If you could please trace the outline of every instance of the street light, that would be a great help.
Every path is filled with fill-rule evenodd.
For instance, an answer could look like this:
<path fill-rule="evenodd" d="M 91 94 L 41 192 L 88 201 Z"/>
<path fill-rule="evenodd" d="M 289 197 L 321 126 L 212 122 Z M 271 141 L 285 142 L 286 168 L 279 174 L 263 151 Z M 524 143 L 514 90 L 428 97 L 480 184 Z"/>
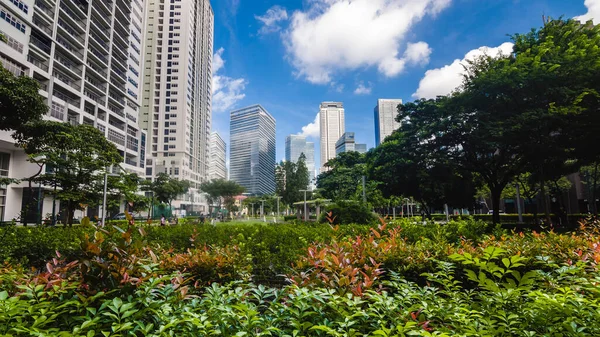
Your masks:
<path fill-rule="evenodd" d="M 305 222 L 308 222 L 307 207 L 307 192 L 312 192 L 309 190 L 300 190 L 300 192 L 304 192 L 304 217 Z"/>
<path fill-rule="evenodd" d="M 247 204 L 251 205 L 252 209 L 251 212 L 253 218 L 254 216 L 254 204 L 256 203 L 249 203 Z"/>
<path fill-rule="evenodd" d="M 260 200 L 262 204 L 261 207 L 261 214 L 263 217 L 263 221 L 266 222 L 266 217 L 264 213 L 264 204 L 265 200 Z"/>

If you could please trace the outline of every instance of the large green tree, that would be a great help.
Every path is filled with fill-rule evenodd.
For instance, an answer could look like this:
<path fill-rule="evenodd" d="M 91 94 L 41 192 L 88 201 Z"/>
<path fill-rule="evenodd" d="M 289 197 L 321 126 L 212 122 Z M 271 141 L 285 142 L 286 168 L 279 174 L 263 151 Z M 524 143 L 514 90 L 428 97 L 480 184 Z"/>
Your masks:
<path fill-rule="evenodd" d="M 300 190 L 307 190 L 309 185 L 309 173 L 306 164 L 306 156 L 302 153 L 296 163 L 288 161 L 280 163 L 276 168 L 276 194 L 281 196 L 281 200 L 285 205 L 290 206 L 303 199 L 303 192 Z"/>
<path fill-rule="evenodd" d="M 224 204 L 227 210 L 231 213 L 235 201 L 234 197 L 241 195 L 246 189 L 233 181 L 222 179 L 216 179 L 211 181 L 202 183 L 200 189 L 207 194 L 208 198 L 209 204 L 218 206 L 219 211 Z"/>
<path fill-rule="evenodd" d="M 159 202 L 163 204 L 169 205 L 170 209 L 172 209 L 172 203 L 177 197 L 182 195 L 188 192 L 190 185 L 189 181 L 174 178 L 167 174 L 162 172 L 156 175 L 154 180 L 146 190 L 150 190 L 153 194 L 153 197 Z"/>
<path fill-rule="evenodd" d="M 65 123 L 42 121 L 25 125 L 17 137 L 19 146 L 21 146 L 29 156 L 29 160 L 46 169 L 29 180 L 48 186 L 55 186 L 56 190 L 52 193 L 65 205 L 66 213 L 66 223 L 72 225 L 74 211 L 90 204 L 97 202 L 106 169 L 123 161 L 115 145 L 107 140 L 101 132 L 89 125 L 72 125 Z"/>
<path fill-rule="evenodd" d="M 39 83 L 32 78 L 25 76 L 16 76 L 4 68 L 0 64 L 0 130 L 8 131 L 11 130 L 18 131 L 25 125 L 32 122 L 40 120 L 47 113 L 48 107 L 43 97 L 39 93 Z"/>

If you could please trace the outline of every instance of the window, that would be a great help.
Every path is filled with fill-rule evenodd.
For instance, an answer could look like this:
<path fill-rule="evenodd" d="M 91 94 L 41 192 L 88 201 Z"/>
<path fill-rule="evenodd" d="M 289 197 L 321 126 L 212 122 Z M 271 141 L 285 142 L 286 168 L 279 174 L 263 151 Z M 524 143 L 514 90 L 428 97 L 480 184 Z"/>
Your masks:
<path fill-rule="evenodd" d="M 25 33 L 27 28 L 25 24 L 23 24 L 13 16 L 8 13 L 7 13 L 5 9 L 0 9 L 0 19 L 3 19 L 17 29 L 23 33 Z"/>
<path fill-rule="evenodd" d="M 10 0 L 11 4 L 12 3 L 25 13 L 28 14 L 28 5 L 24 4 L 23 1 L 17 0 Z M 0 218 L 1 220 L 1 216 Z"/>

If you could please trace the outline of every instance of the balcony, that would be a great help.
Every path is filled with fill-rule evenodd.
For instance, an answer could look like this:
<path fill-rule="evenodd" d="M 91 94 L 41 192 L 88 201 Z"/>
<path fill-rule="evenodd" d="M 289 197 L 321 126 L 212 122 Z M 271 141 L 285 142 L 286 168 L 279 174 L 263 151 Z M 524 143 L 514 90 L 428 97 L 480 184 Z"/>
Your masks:
<path fill-rule="evenodd" d="M 84 95 L 94 101 L 101 105 L 104 105 L 105 103 L 105 99 L 99 95 L 91 92 L 89 90 L 85 89 L 84 90 Z"/>
<path fill-rule="evenodd" d="M 67 103 L 72 105 L 76 107 L 79 107 L 79 100 L 73 98 L 68 96 L 67 94 L 63 93 L 55 88 L 54 93 L 53 91 L 53 96 L 62 100 Z"/>
<path fill-rule="evenodd" d="M 51 45 L 47 44 L 40 39 L 34 35 L 32 34 L 30 37 L 30 45 L 34 46 L 49 56 L 51 51 Z"/>
<path fill-rule="evenodd" d="M 109 92 L 109 96 L 113 101 L 118 103 L 118 104 L 122 105 L 123 109 L 125 106 L 125 100 L 123 97 L 116 94 L 112 92 Z M 120 116 L 124 117 L 124 114 Z"/>
<path fill-rule="evenodd" d="M 92 8 L 92 12 L 97 11 L 101 16 L 105 17 L 110 18 L 112 11 L 112 9 L 113 1 L 109 0 L 106 0 L 102 1 L 96 1 L 94 2 L 94 6 Z"/>
<path fill-rule="evenodd" d="M 89 70 L 90 69 L 93 70 L 97 76 L 103 78 L 103 79 L 107 77 L 107 72 L 106 68 L 102 68 L 102 67 L 93 62 L 92 62 L 88 59 L 87 65 Z"/>
<path fill-rule="evenodd" d="M 82 72 L 81 66 L 79 66 L 74 63 L 61 53 L 57 52 L 56 54 L 55 52 L 55 60 L 58 62 L 55 64 L 59 66 L 57 67 L 63 68 L 67 71 L 71 73 L 73 75 L 79 78 L 81 78 Z"/>
<path fill-rule="evenodd" d="M 61 46 L 63 50 L 64 49 L 67 56 L 74 56 L 77 61 L 80 61 L 77 63 L 81 63 L 83 59 L 83 55 L 79 48 L 78 49 L 74 47 L 65 39 L 61 37 L 57 37 L 56 39 L 57 45 Z"/>
<path fill-rule="evenodd" d="M 30 55 L 28 55 L 28 62 L 29 62 L 38 68 L 46 72 L 50 71 L 49 70 L 49 67 L 47 63 L 37 59 Z"/>
<path fill-rule="evenodd" d="M 125 146 L 125 137 L 121 134 L 109 128 L 108 133 L 107 139 L 112 142 L 118 145 Z"/>
<path fill-rule="evenodd" d="M 66 2 L 61 1 L 59 7 L 62 12 L 66 14 L 65 18 L 66 17 L 68 21 L 72 21 L 70 23 L 80 30 L 80 33 L 85 33 L 85 26 L 83 22 L 86 21 L 80 17 L 71 10 L 65 3 Z"/>
<path fill-rule="evenodd" d="M 109 103 L 108 106 L 109 110 L 118 115 L 124 118 L 125 116 L 125 115 L 122 108 L 121 109 L 112 104 Z"/>
<path fill-rule="evenodd" d="M 54 16 L 55 12 L 47 5 L 42 1 L 40 0 L 36 0 L 35 3 L 36 8 L 40 10 L 35 12 L 37 12 L 42 13 L 47 16 L 46 18 L 51 21 L 54 20 Z"/>
<path fill-rule="evenodd" d="M 65 35 L 71 40 L 75 43 L 79 43 L 79 48 L 84 48 L 85 42 L 85 41 L 81 34 L 78 33 L 72 26 L 67 23 L 61 18 L 59 18 L 57 22 L 59 27 L 60 27 L 67 33 L 63 35 Z"/>
<path fill-rule="evenodd" d="M 73 89 L 79 92 L 81 88 L 80 80 L 75 79 L 59 71 L 55 70 L 54 70 L 52 74 L 55 79 L 59 80 Z"/>
<path fill-rule="evenodd" d="M 38 16 L 35 12 L 32 21 L 32 23 L 39 29 L 43 32 L 49 36 L 46 37 L 51 38 L 53 34 L 53 32 L 50 25 L 39 16 Z"/>
<path fill-rule="evenodd" d="M 108 61 L 107 56 L 100 52 L 92 46 L 89 46 L 89 51 L 88 55 L 92 55 L 106 67 L 108 67 Z"/>
<path fill-rule="evenodd" d="M 110 34 L 110 28 L 106 28 L 106 26 L 101 26 L 94 21 L 92 20 L 91 19 L 90 32 L 94 32 L 99 34 L 103 36 L 102 40 L 107 41 L 109 40 Z"/>
<path fill-rule="evenodd" d="M 61 3 L 65 3 L 75 14 L 76 15 L 83 18 L 87 17 L 87 13 L 88 11 L 87 6 L 82 3 L 83 2 L 76 3 L 72 0 L 62 0 Z"/>
<path fill-rule="evenodd" d="M 104 49 L 104 50 L 107 54 L 109 50 L 109 46 L 108 43 L 103 40 L 99 35 L 99 34 L 91 32 L 90 34 L 91 38 L 90 40 L 96 44 L 98 46 Z"/>
<path fill-rule="evenodd" d="M 104 94 L 106 92 L 107 86 L 107 85 L 89 76 L 86 76 L 85 79 L 87 83 L 91 84 L 91 85 L 102 93 Z"/>

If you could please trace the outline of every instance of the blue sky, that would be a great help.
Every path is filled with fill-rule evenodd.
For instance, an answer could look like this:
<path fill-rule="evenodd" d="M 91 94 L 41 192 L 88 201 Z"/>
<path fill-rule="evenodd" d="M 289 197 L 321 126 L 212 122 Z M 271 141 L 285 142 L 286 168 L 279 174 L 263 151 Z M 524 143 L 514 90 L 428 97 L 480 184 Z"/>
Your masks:
<path fill-rule="evenodd" d="M 374 145 L 373 109 L 378 98 L 400 98 L 406 101 L 448 93 L 460 82 L 461 61 L 485 53 L 502 53 L 511 49 L 509 34 L 526 32 L 542 25 L 542 16 L 561 17 L 600 18 L 600 0 L 229 0 L 211 0 L 215 15 L 214 62 L 213 130 L 220 133 L 229 145 L 229 112 L 233 109 L 257 103 L 263 105 L 277 120 L 277 161 L 284 157 L 285 136 L 302 132 L 317 142 L 315 155 L 318 162 L 318 125 L 314 124 L 320 101 L 343 101 L 346 111 L 346 131 L 354 131 L 358 142 Z"/>

